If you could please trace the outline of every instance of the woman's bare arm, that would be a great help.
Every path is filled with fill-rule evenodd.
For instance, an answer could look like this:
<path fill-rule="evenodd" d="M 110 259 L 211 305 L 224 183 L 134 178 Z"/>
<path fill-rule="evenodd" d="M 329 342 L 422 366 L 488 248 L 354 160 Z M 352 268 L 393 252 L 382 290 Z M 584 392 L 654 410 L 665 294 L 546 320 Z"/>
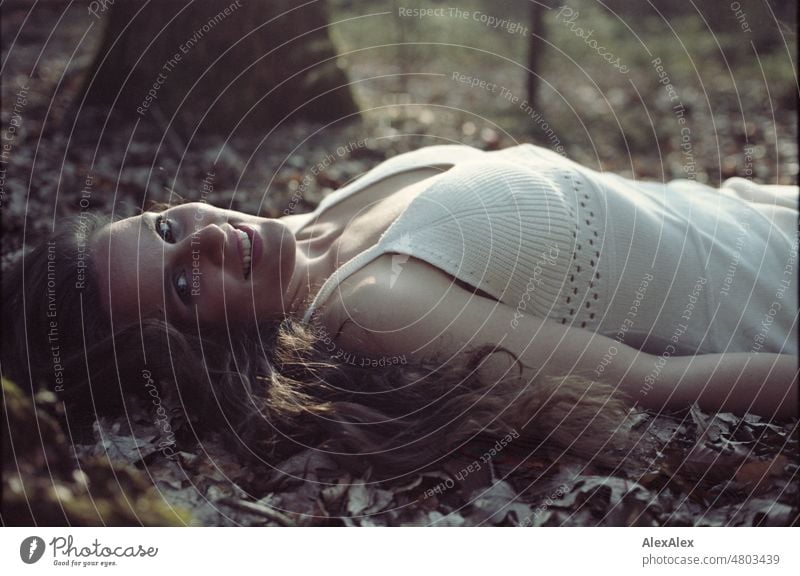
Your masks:
<path fill-rule="evenodd" d="M 685 356 L 660 357 L 637 350 L 606 336 L 527 314 L 520 315 L 514 308 L 471 293 L 455 285 L 449 276 L 421 261 L 410 258 L 398 273 L 397 266 L 393 268 L 391 254 L 376 260 L 342 285 L 342 293 L 326 322 L 340 345 L 356 354 L 376 356 L 404 354 L 414 359 L 437 354 L 444 362 L 473 348 L 488 344 L 501 346 L 516 356 L 524 364 L 526 380 L 541 374 L 566 375 L 576 373 L 596 381 L 607 382 L 623 391 L 639 406 L 653 410 L 686 408 L 695 402 L 706 411 L 752 412 L 767 417 L 796 416 L 797 358 L 785 355 L 732 353 Z M 513 365 L 508 360 L 490 363 L 491 376 L 499 378 Z"/>
<path fill-rule="evenodd" d="M 681 408 L 696 402 L 705 411 L 718 411 L 742 414 L 749 412 L 768 417 L 788 418 L 798 416 L 798 357 L 789 355 L 765 353 L 723 353 L 692 356 L 671 357 L 667 364 L 663 382 L 646 380 L 643 390 L 645 397 L 641 402 L 645 407 L 660 408 Z"/>

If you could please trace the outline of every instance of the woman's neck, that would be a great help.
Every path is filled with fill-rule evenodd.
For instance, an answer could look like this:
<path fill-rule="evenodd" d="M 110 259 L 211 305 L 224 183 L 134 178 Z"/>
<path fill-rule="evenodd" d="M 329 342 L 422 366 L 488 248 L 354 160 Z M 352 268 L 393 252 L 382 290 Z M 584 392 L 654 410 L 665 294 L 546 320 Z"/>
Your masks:
<path fill-rule="evenodd" d="M 329 245 L 327 250 L 309 252 L 309 242 L 298 242 L 293 273 L 286 292 L 286 309 L 289 314 L 302 314 L 310 303 L 316 291 L 333 272 L 335 268 L 335 251 L 329 249 L 333 244 Z"/>

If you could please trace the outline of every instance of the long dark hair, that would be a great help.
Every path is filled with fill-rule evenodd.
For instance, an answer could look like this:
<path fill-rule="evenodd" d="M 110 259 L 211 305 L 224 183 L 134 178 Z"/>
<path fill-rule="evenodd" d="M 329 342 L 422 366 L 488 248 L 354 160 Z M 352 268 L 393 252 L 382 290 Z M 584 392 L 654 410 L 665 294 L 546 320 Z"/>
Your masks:
<path fill-rule="evenodd" d="M 577 375 L 541 376 L 530 383 L 514 372 L 499 382 L 486 380 L 480 367 L 496 350 L 488 346 L 463 355 L 459 365 L 430 362 L 366 367 L 333 359 L 318 330 L 291 317 L 236 334 L 188 334 L 162 319 L 153 318 L 122 327 L 112 326 L 102 307 L 89 238 L 109 220 L 90 213 L 64 220 L 55 234 L 23 257 L 3 278 L 2 373 L 32 392 L 45 387 L 59 394 L 71 427 L 88 426 L 100 414 L 121 414 L 132 397 L 145 391 L 143 374 L 156 383 L 165 400 L 185 411 L 199 434 L 217 429 L 241 454 L 275 463 L 305 446 L 326 450 L 350 468 L 372 465 L 376 476 L 400 474 L 432 465 L 472 438 L 497 439 L 515 432 L 514 448 L 545 450 L 554 457 L 565 450 L 606 465 L 619 464 L 610 447 L 626 450 L 634 439 L 620 428 L 630 410 L 611 385 L 592 381 Z"/>

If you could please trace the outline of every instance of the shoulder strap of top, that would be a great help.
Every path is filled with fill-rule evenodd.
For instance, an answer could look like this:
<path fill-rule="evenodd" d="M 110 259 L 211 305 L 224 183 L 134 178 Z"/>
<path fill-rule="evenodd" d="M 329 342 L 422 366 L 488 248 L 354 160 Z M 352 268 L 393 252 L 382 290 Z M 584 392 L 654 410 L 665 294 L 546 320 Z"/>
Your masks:
<path fill-rule="evenodd" d="M 425 147 L 392 157 L 374 167 L 362 176 L 325 197 L 313 212 L 317 216 L 329 208 L 378 181 L 408 170 L 440 164 L 454 164 L 458 161 L 464 159 L 465 155 L 483 154 L 482 151 L 469 146 L 452 144 L 453 145 L 437 145 Z"/>
<path fill-rule="evenodd" d="M 405 171 L 428 166 L 445 165 L 453 166 L 459 162 L 485 154 L 483 151 L 466 145 L 434 145 L 398 155 L 389 159 L 370 170 L 363 176 L 326 197 L 303 225 L 322 214 L 327 209 L 380 180 Z M 342 265 L 323 283 L 303 317 L 303 323 L 308 323 L 319 304 L 327 299 L 340 283 L 356 271 L 380 255 L 383 248 L 380 241 L 355 256 Z"/>

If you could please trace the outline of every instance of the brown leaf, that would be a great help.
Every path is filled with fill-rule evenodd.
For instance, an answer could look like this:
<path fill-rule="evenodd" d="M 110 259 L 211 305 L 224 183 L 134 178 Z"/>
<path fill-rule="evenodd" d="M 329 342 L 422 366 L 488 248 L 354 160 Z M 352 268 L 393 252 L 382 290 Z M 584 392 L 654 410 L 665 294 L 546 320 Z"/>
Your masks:
<path fill-rule="evenodd" d="M 761 494 L 770 488 L 770 484 L 774 478 L 782 474 L 788 462 L 787 458 L 779 453 L 773 460 L 761 460 L 748 462 L 740 467 L 735 474 L 736 481 L 748 488 L 755 494 Z"/>

